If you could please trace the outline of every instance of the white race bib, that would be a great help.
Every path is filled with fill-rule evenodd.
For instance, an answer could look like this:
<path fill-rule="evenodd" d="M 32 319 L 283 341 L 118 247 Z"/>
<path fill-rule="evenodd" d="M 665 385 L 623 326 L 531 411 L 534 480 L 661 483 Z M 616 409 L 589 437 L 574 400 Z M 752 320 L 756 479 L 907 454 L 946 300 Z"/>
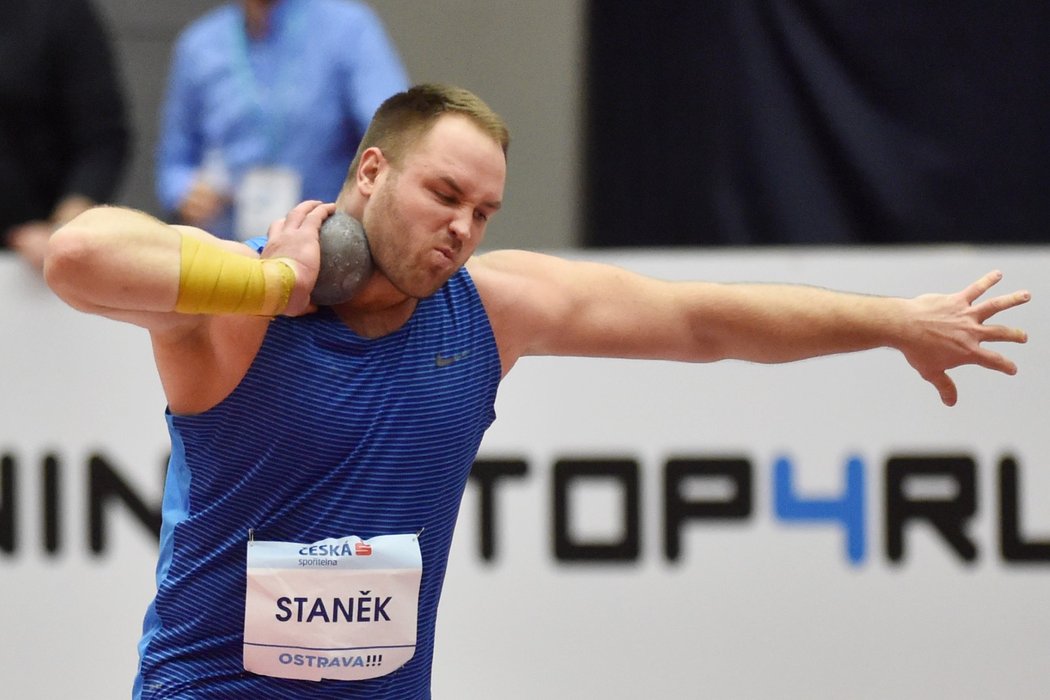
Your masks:
<path fill-rule="evenodd" d="M 354 536 L 324 540 L 309 544 L 249 540 L 247 551 L 247 580 L 243 650 L 245 670 L 262 675 L 307 680 L 360 680 L 386 675 L 404 665 L 415 654 L 418 602 L 422 563 L 417 534 L 378 536 L 366 541 Z"/>
<path fill-rule="evenodd" d="M 301 175 L 292 169 L 280 167 L 256 167 L 246 173 L 236 189 L 235 202 L 234 233 L 239 240 L 266 235 L 272 222 L 284 217 L 299 203 L 301 194 Z"/>

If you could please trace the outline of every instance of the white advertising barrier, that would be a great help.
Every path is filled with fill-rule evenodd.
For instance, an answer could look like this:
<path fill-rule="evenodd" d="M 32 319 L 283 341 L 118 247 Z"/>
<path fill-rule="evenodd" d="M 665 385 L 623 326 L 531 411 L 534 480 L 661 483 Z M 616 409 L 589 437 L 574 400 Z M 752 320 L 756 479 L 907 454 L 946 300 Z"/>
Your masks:
<path fill-rule="evenodd" d="M 968 367 L 956 371 L 960 403 L 949 410 L 895 351 L 883 350 L 777 366 L 732 362 L 705 365 L 550 358 L 524 359 L 501 386 L 497 410 L 464 501 L 441 610 L 433 694 L 441 699 L 635 698 L 1044 698 L 1050 683 L 1050 432 L 1047 428 L 1050 248 L 587 253 L 590 257 L 669 279 L 802 282 L 869 293 L 902 295 L 957 290 L 993 267 L 1006 270 L 1002 291 L 1028 287 L 1035 300 L 1001 319 L 1030 331 L 1029 345 L 1003 348 L 1021 367 L 1016 378 Z M 148 526 L 159 508 L 163 462 L 168 450 L 162 398 L 145 331 L 67 309 L 14 258 L 0 260 L 3 389 L 0 397 L 0 696 L 15 698 L 113 698 L 129 696 L 142 615 L 152 593 L 156 546 Z"/>

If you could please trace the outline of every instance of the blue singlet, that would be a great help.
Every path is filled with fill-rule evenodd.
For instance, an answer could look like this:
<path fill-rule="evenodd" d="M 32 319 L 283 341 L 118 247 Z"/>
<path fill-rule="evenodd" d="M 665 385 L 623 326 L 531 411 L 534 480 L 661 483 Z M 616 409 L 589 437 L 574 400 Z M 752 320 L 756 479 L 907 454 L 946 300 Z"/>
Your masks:
<path fill-rule="evenodd" d="M 462 493 L 484 432 L 494 419 L 494 400 L 502 371 L 491 327 L 469 274 L 462 269 L 436 294 L 420 302 L 412 318 L 398 331 L 373 341 L 356 335 L 327 307 L 305 318 L 275 318 L 247 375 L 231 395 L 210 411 L 191 416 L 167 415 L 173 448 L 165 488 L 157 594 L 146 615 L 135 698 L 346 698 L 376 700 L 425 700 L 429 698 L 436 612 Z M 257 676 L 242 669 L 242 639 L 245 586 L 245 550 L 249 528 L 257 539 L 306 543 L 332 537 L 424 532 L 420 538 L 423 561 L 417 646 L 414 658 L 391 675 L 364 681 L 298 681 Z"/>

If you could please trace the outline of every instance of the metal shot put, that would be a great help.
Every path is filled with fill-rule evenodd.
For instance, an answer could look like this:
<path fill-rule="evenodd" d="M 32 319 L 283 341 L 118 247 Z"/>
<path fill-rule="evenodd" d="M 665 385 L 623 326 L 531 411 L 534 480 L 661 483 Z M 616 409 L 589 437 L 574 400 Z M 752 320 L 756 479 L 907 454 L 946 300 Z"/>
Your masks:
<path fill-rule="evenodd" d="M 365 231 L 360 222 L 347 214 L 338 211 L 324 221 L 319 233 L 320 251 L 320 266 L 316 283 L 311 293 L 311 301 L 320 306 L 329 306 L 349 301 L 360 288 L 367 282 L 373 271 L 373 263 Z"/>

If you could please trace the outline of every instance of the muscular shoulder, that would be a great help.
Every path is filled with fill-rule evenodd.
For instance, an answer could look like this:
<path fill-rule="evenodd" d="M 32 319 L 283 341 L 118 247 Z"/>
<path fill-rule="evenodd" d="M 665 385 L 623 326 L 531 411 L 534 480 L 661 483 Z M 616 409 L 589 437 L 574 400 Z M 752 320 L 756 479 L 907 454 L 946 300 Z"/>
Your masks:
<path fill-rule="evenodd" d="M 471 257 L 466 266 L 486 306 L 502 307 L 509 306 L 520 312 L 531 306 L 537 295 L 542 296 L 557 283 L 559 275 L 567 273 L 566 261 L 547 255 L 517 250 L 502 250 Z"/>
<path fill-rule="evenodd" d="M 520 356 L 535 353 L 542 339 L 566 317 L 572 302 L 572 294 L 563 286 L 563 282 L 571 273 L 573 264 L 566 260 L 543 254 L 514 250 L 504 250 L 473 257 L 468 263 L 467 267 L 489 316 L 506 372 Z"/>
<path fill-rule="evenodd" d="M 500 250 L 473 257 L 466 266 L 475 280 L 483 299 L 512 305 L 517 313 L 531 308 L 546 314 L 551 310 L 586 302 L 593 297 L 599 297 L 625 275 L 630 275 L 625 270 L 594 262 L 570 259 L 539 253 L 517 250 Z"/>
<path fill-rule="evenodd" d="M 592 261 L 576 260 L 520 251 L 500 251 L 473 258 L 468 267 L 492 321 L 502 352 L 515 359 L 525 355 L 557 355 L 623 357 L 663 356 L 667 354 L 663 345 L 654 350 L 655 337 L 678 325 L 679 303 L 672 285 L 614 266 Z"/>

